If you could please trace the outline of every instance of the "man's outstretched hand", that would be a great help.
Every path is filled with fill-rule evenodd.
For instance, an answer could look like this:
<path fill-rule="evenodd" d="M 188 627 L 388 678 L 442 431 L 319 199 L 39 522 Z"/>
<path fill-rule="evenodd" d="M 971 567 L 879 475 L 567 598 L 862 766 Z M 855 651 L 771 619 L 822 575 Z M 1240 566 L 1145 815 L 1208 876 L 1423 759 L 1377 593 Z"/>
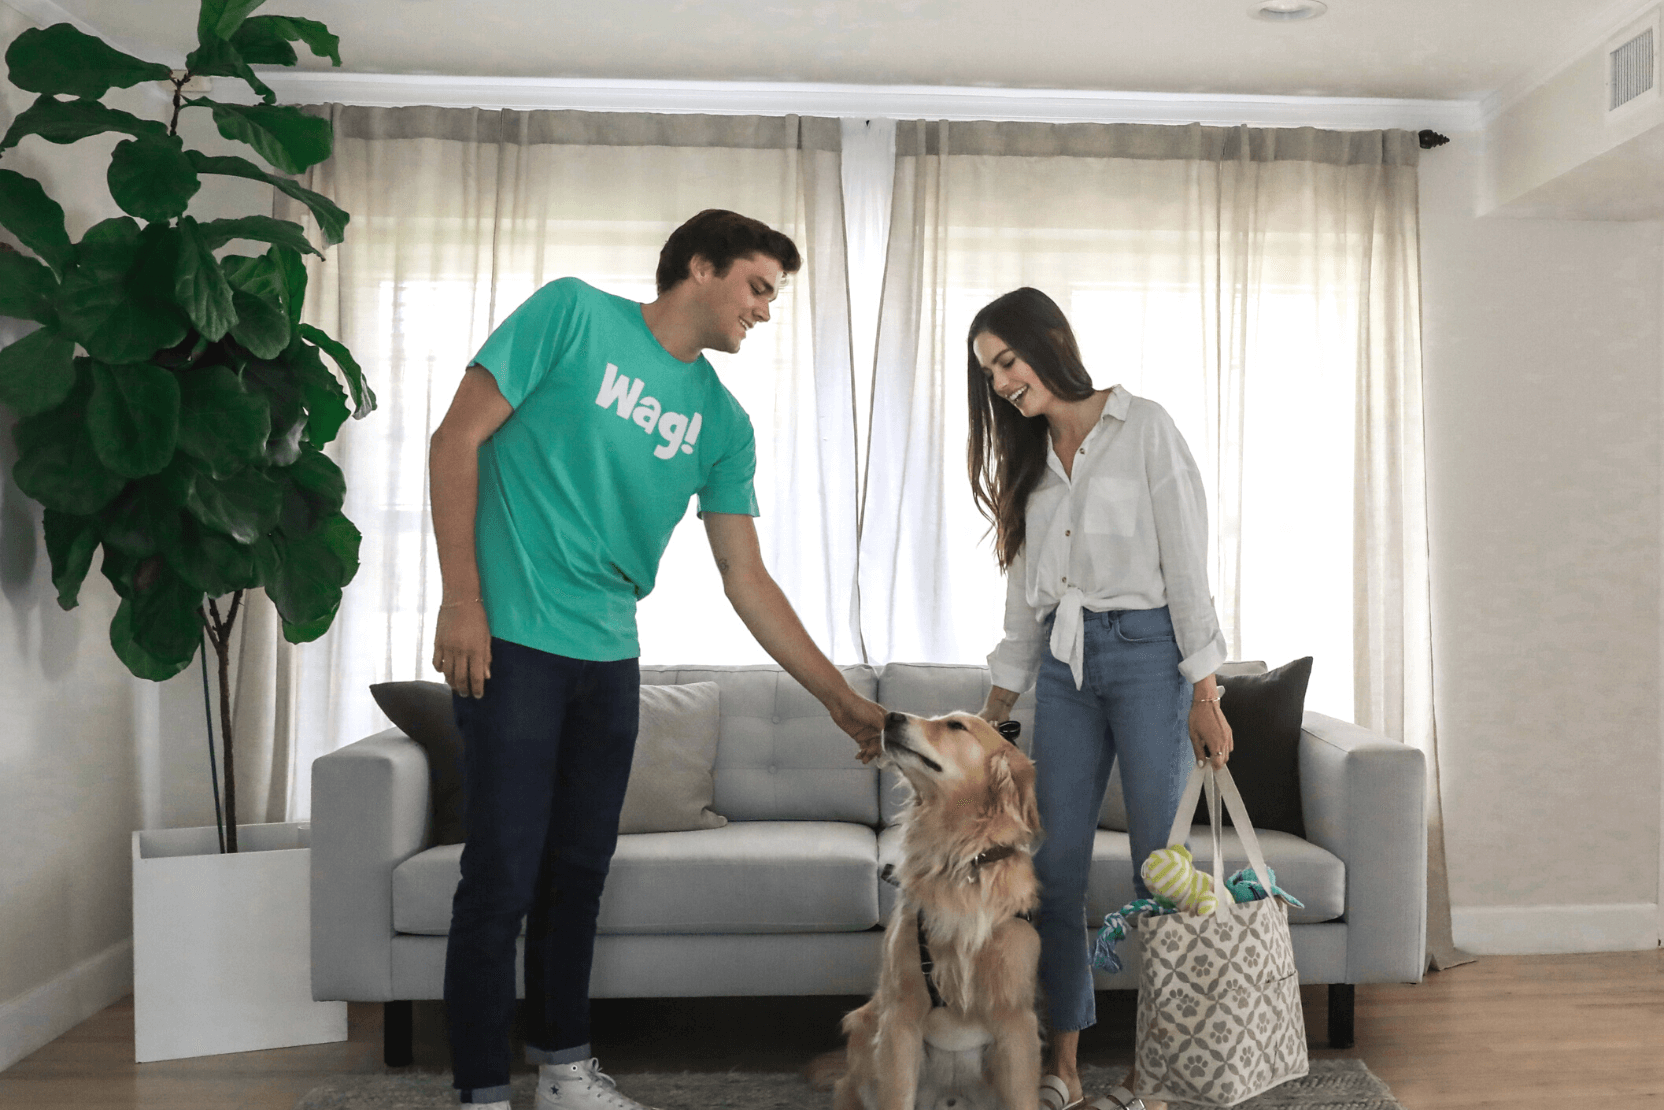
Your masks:
<path fill-rule="evenodd" d="M 835 723 L 856 741 L 858 748 L 857 757 L 864 763 L 869 763 L 880 754 L 880 744 L 886 711 L 876 703 L 852 691 L 849 698 L 832 707 L 832 716 Z"/>

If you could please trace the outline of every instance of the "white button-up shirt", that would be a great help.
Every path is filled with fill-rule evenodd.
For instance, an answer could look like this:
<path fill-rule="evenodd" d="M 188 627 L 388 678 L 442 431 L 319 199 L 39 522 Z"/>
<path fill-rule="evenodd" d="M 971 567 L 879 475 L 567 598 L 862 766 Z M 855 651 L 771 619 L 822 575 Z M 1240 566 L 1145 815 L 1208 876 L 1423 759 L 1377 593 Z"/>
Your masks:
<path fill-rule="evenodd" d="M 1109 393 L 1101 419 L 1082 443 L 1067 474 L 1048 437 L 1047 469 L 1026 504 L 1026 543 L 1007 572 L 1005 637 L 988 658 L 993 685 L 1018 692 L 1031 688 L 1039 671 L 1046 616 L 1057 612 L 1049 644 L 1053 655 L 1070 666 L 1078 689 L 1083 683 L 1084 612 L 1169 607 L 1180 655 L 1179 670 L 1192 684 L 1213 673 L 1226 658 L 1225 643 L 1208 587 L 1206 502 L 1200 472 L 1170 416 L 1160 405 L 1115 386 Z"/>

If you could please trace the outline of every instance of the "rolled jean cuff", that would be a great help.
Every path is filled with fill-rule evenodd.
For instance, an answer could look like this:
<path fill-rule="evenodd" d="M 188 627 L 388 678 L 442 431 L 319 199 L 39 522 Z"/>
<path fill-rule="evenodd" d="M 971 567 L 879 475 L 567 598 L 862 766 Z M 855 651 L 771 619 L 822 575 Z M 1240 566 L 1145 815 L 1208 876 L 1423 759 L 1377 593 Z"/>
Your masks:
<path fill-rule="evenodd" d="M 508 1101 L 510 1097 L 510 1085 L 500 1085 L 487 1088 L 464 1089 L 459 1091 L 459 1098 L 462 1105 L 485 1104 Z"/>
<path fill-rule="evenodd" d="M 578 1046 L 553 1050 L 544 1049 L 529 1045 L 526 1046 L 525 1057 L 528 1063 L 539 1065 L 563 1065 L 588 1060 L 593 1054 L 591 1044 L 587 1042 Z"/>

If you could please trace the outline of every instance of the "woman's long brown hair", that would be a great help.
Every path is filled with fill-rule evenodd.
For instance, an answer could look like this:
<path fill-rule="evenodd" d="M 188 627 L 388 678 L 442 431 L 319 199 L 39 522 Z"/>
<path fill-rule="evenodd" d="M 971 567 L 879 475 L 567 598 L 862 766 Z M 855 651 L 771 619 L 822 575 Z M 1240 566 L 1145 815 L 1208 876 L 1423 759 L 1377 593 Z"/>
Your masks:
<path fill-rule="evenodd" d="M 1045 471 L 1048 429 L 1044 416 L 1026 417 L 995 393 L 973 347 L 978 336 L 987 333 L 998 338 L 1035 371 L 1042 383 L 1059 399 L 1073 401 L 1088 399 L 1095 391 L 1067 319 L 1053 300 L 1038 289 L 1023 287 L 1002 295 L 983 307 L 974 317 L 967 335 L 969 431 L 967 457 L 972 494 L 980 512 L 992 521 L 996 534 L 996 554 L 1001 570 L 1009 569 L 1026 540 L 1026 501 Z"/>

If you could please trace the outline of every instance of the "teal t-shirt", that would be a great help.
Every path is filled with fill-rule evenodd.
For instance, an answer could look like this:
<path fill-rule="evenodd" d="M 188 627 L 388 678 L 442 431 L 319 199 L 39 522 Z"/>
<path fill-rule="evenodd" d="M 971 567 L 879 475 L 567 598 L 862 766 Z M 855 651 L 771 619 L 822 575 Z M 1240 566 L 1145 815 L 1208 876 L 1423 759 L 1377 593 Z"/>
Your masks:
<path fill-rule="evenodd" d="M 491 372 L 514 412 L 480 448 L 476 548 L 485 606 L 494 637 L 573 658 L 603 661 L 637 657 L 636 604 L 652 590 L 662 552 L 695 493 L 702 512 L 756 515 L 754 434 L 748 416 L 703 356 L 683 364 L 663 348 L 646 325 L 639 302 L 602 292 L 573 277 L 544 285 L 496 328 L 472 360 Z"/>

